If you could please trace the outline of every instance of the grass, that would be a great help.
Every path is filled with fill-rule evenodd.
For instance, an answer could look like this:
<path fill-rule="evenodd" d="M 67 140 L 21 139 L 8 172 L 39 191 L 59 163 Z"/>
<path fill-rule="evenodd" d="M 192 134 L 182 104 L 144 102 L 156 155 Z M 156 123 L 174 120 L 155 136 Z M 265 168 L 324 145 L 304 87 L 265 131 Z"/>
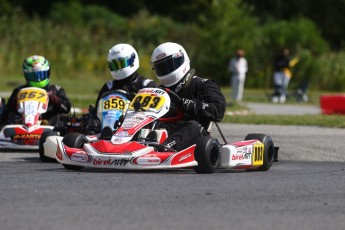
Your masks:
<path fill-rule="evenodd" d="M 230 87 L 221 87 L 222 92 L 225 96 L 227 103 L 227 111 L 234 112 L 235 115 L 226 115 L 222 122 L 232 123 L 259 124 L 290 125 L 300 125 L 315 126 L 330 127 L 345 128 L 345 116 L 341 115 L 261 115 L 257 115 L 250 113 L 244 103 L 232 103 L 230 100 Z M 74 106 L 81 108 L 87 108 L 89 104 L 94 104 L 99 90 L 106 81 L 111 80 L 111 76 L 94 77 L 96 76 L 85 76 L 81 77 L 56 79 L 52 78 L 51 82 L 62 86 L 66 91 Z M 251 102 L 270 103 L 269 90 L 257 89 L 245 89 L 243 101 L 246 102 Z M 10 77 L 0 77 L 0 92 L 10 92 L 18 85 L 23 83 L 24 79 L 20 76 L 14 76 Z M 303 104 L 319 106 L 319 99 L 320 95 L 328 92 L 323 92 L 311 91 L 309 95 L 310 97 L 310 102 Z M 287 99 L 286 104 L 297 104 L 293 97 Z M 238 116 L 236 112 L 240 112 Z M 244 111 L 246 115 L 242 115 Z"/>
<path fill-rule="evenodd" d="M 245 93 L 243 99 L 244 103 L 231 103 L 230 99 L 230 88 L 222 88 L 222 93 L 226 96 L 227 104 L 227 111 L 233 112 L 233 115 L 226 115 L 222 121 L 226 123 L 251 124 L 261 124 L 284 125 L 316 126 L 324 127 L 345 128 L 345 115 L 325 115 L 321 114 L 313 115 L 259 115 L 251 113 L 245 105 L 245 101 L 246 102 L 271 103 L 270 99 L 270 91 L 266 90 L 258 89 L 245 89 Z M 287 98 L 286 104 L 297 104 L 301 106 L 306 105 L 320 106 L 319 98 L 323 94 L 329 94 L 333 92 L 310 91 L 308 94 L 310 101 L 306 103 L 297 102 L 293 96 Z M 293 92 L 288 92 L 292 95 L 293 95 Z"/>

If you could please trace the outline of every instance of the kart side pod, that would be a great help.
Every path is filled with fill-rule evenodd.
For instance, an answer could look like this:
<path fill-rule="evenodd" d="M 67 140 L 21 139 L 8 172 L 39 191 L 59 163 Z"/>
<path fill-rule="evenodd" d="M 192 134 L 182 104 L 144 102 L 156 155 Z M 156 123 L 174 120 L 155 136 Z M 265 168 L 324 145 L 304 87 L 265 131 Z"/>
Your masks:
<path fill-rule="evenodd" d="M 230 144 L 226 144 L 228 145 L 223 145 L 221 148 L 221 157 L 220 168 L 231 169 L 248 169 L 253 168 L 254 164 L 251 151 L 252 151 L 252 144 L 245 146 L 238 146 Z"/>
<path fill-rule="evenodd" d="M 220 168 L 231 169 L 253 169 L 257 170 L 266 171 L 272 166 L 273 162 L 277 160 L 278 147 L 274 147 L 272 139 L 268 136 L 264 136 L 266 137 L 261 141 L 257 139 L 246 140 L 224 145 L 221 148 L 221 157 Z"/>

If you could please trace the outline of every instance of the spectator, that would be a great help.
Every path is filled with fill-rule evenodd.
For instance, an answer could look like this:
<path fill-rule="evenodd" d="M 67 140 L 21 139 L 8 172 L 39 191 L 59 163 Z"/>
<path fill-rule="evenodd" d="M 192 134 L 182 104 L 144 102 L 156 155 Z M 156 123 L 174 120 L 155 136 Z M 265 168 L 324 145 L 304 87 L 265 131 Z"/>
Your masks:
<path fill-rule="evenodd" d="M 281 52 L 278 56 L 275 57 L 274 62 L 274 72 L 273 77 L 274 91 L 272 99 L 273 104 L 274 103 L 285 103 L 287 94 L 287 90 L 289 82 L 292 76 L 291 68 L 296 65 L 299 60 L 298 58 L 295 58 L 291 60 L 289 56 L 289 49 L 287 48 L 283 48 Z"/>
<path fill-rule="evenodd" d="M 235 57 L 232 58 L 229 63 L 228 70 L 230 71 L 231 75 L 232 95 L 232 99 L 235 101 L 239 102 L 242 100 L 244 87 L 245 80 L 246 76 L 246 72 L 248 71 L 248 66 L 247 61 L 244 56 L 245 56 L 245 52 L 241 49 L 238 49 L 235 54 Z"/>

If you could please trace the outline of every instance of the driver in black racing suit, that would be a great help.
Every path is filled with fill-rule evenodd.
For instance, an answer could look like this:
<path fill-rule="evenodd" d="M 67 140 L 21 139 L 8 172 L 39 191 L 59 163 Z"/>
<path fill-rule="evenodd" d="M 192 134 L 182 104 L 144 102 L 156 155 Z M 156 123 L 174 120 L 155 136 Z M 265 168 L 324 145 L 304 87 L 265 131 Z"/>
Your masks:
<path fill-rule="evenodd" d="M 141 89 L 147 87 L 157 87 L 156 83 L 152 80 L 146 78 L 142 76 L 137 72 L 139 67 L 139 59 L 138 55 L 136 51 L 131 45 L 127 44 L 117 44 L 109 50 L 107 59 L 108 63 L 108 67 L 112 76 L 114 79 L 104 84 L 101 89 L 99 93 L 93 110 L 90 115 L 90 121 L 87 128 L 91 133 L 99 133 L 101 130 L 101 125 L 99 120 L 97 117 L 97 112 L 98 104 L 104 93 L 115 90 L 124 90 L 127 94 L 129 100 L 132 100 L 136 93 Z"/>
<path fill-rule="evenodd" d="M 185 115 L 184 119 L 173 123 L 162 124 L 167 129 L 169 136 L 163 144 L 178 151 L 182 150 L 194 144 L 198 138 L 209 134 L 206 131 L 211 121 L 220 122 L 224 116 L 226 105 L 225 99 L 218 85 L 214 81 L 201 78 L 195 75 L 195 70 L 190 68 L 190 61 L 186 52 L 182 46 L 175 43 L 168 42 L 160 45 L 154 50 L 151 58 L 151 62 L 160 83 L 178 95 L 180 97 L 175 97 L 171 94 L 171 99 L 178 107 L 182 109 Z"/>
<path fill-rule="evenodd" d="M 36 87 L 41 88 L 46 90 L 49 97 L 49 101 L 47 111 L 41 115 L 43 120 L 47 121 L 49 125 L 56 126 L 62 126 L 63 124 L 59 117 L 62 114 L 68 114 L 71 108 L 71 104 L 70 100 L 67 96 L 64 89 L 58 85 L 53 85 L 49 84 L 50 80 L 50 65 L 48 61 L 45 57 L 37 55 L 33 55 L 25 59 L 23 63 L 23 71 L 26 82 L 26 84 L 19 86 L 13 90 L 11 95 L 5 107 L 0 123 L 3 125 L 17 123 L 21 123 L 21 115 L 17 111 L 17 96 L 19 91 L 24 88 L 31 87 Z"/>

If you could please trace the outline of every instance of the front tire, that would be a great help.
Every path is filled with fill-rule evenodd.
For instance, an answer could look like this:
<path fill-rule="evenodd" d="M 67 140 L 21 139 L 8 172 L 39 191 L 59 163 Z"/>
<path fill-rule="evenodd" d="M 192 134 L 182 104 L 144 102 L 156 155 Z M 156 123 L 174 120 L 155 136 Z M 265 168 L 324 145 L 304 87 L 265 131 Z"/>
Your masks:
<path fill-rule="evenodd" d="M 47 131 L 43 133 L 42 134 L 39 141 L 39 152 L 40 160 L 43 162 L 56 162 L 56 160 L 52 158 L 46 157 L 44 154 L 44 146 L 43 146 L 46 141 L 47 137 L 52 136 L 57 136 L 58 134 L 58 132 L 54 131 Z"/>
<path fill-rule="evenodd" d="M 194 171 L 197 173 L 205 174 L 209 174 L 213 173 L 219 168 L 220 162 L 220 146 L 218 140 L 209 136 L 205 136 L 198 139 L 196 143 L 195 156 L 196 161 L 198 162 L 198 166 L 194 166 Z"/>
<path fill-rule="evenodd" d="M 269 136 L 264 134 L 254 133 L 252 134 L 248 134 L 245 138 L 245 140 L 251 140 L 256 139 L 263 143 L 264 145 L 263 165 L 258 168 L 257 170 L 260 171 L 268 171 L 273 164 L 275 152 L 275 149 L 272 138 Z"/>
<path fill-rule="evenodd" d="M 84 143 L 87 143 L 87 139 L 86 139 L 85 135 L 78 133 L 69 133 L 63 138 L 62 142 L 68 147 L 73 148 L 82 148 Z M 66 164 L 63 164 L 64 167 L 69 170 L 80 170 L 84 168 L 83 166 L 78 166 Z"/>

